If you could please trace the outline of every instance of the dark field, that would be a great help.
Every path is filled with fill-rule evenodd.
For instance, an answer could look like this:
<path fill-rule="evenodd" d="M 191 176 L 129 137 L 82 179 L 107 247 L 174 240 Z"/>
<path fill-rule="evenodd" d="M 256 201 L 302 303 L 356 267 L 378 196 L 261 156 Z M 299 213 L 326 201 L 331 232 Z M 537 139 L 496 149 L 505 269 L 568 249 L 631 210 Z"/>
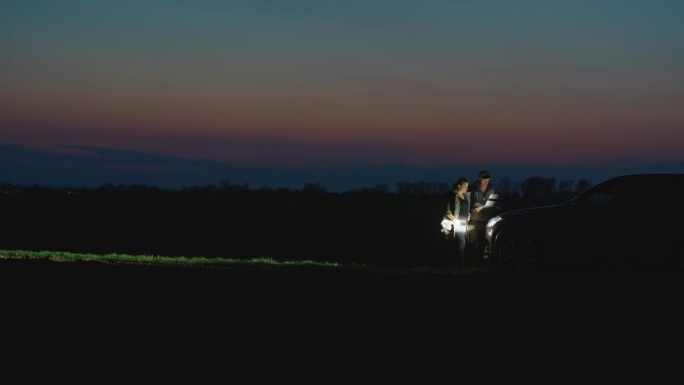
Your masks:
<path fill-rule="evenodd" d="M 442 196 L 355 195 L 345 196 L 333 194 L 262 194 L 252 193 L 223 196 L 129 195 L 75 197 L 62 195 L 42 197 L 18 196 L 3 197 L 3 230 L 6 235 L 0 245 L 3 249 L 55 250 L 88 253 L 104 253 L 241 258 L 267 257 L 277 260 L 309 260 L 347 263 L 420 266 L 450 262 L 439 248 L 444 246 L 439 229 L 443 208 Z"/>
<path fill-rule="evenodd" d="M 248 364 L 262 366 L 265 371 L 289 371 L 304 365 L 312 371 L 347 366 L 352 370 L 388 368 L 393 371 L 430 368 L 442 372 L 469 360 L 502 360 L 501 365 L 526 358 L 565 366 L 570 359 L 598 363 L 596 359 L 621 357 L 620 361 L 658 357 L 682 344 L 681 300 L 684 296 L 683 275 L 658 271 L 643 272 L 586 270 L 578 272 L 523 275 L 508 273 L 393 273 L 380 269 L 338 270 L 334 268 L 260 269 L 224 269 L 110 265 L 96 262 L 53 262 L 42 260 L 4 260 L 0 262 L 3 347 L 14 354 L 41 355 L 103 355 L 123 357 L 222 357 L 239 369 Z M 519 375 L 538 376 L 545 371 L 540 368 Z"/>
<path fill-rule="evenodd" d="M 311 259 L 376 265 L 362 269 L 318 268 L 224 269 L 105 264 L 97 262 L 54 262 L 43 260 L 0 260 L 3 347 L 14 354 L 184 358 L 221 357 L 229 371 L 258 365 L 260 372 L 302 372 L 351 373 L 366 371 L 396 375 L 412 373 L 428 377 L 440 373 L 462 379 L 512 376 L 507 365 L 520 364 L 513 378 L 539 380 L 586 379 L 590 368 L 599 369 L 606 380 L 630 377 L 645 369 L 646 360 L 663 357 L 682 346 L 684 274 L 672 271 L 591 269 L 529 274 L 490 271 L 455 273 L 445 270 L 403 273 L 383 268 L 396 265 L 433 266 L 447 263 L 437 234 L 442 201 L 427 199 L 378 205 L 355 203 L 342 208 L 327 202 L 293 205 L 288 212 L 282 202 L 272 217 L 257 209 L 261 202 L 243 203 L 233 216 L 198 210 L 192 215 L 144 216 L 144 206 L 129 212 L 132 218 L 117 218 L 114 214 L 128 215 L 122 210 L 110 210 L 108 215 L 88 217 L 85 210 L 70 216 L 16 217 L 6 224 L 2 247 L 47 250 L 239 257 L 265 256 L 284 260 Z M 666 365 L 647 374 L 653 380 L 672 369 Z"/>

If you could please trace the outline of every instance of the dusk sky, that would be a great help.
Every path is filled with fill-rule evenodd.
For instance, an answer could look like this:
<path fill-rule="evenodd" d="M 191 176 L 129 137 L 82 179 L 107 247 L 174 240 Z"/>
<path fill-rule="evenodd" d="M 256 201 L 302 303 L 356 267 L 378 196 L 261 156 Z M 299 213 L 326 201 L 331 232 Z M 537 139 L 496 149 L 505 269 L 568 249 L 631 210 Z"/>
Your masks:
<path fill-rule="evenodd" d="M 0 161 L 0 181 L 27 183 L 85 183 L 145 181 L 132 175 L 164 175 L 148 183 L 167 184 L 222 180 L 279 185 L 287 170 L 319 169 L 318 175 L 335 175 L 337 190 L 372 183 L 356 171 L 375 167 L 388 174 L 375 174 L 378 183 L 439 177 L 450 183 L 462 176 L 473 178 L 485 167 L 496 177 L 511 176 L 503 171 L 515 166 L 522 177 L 561 171 L 558 179 L 581 177 L 566 170 L 604 170 L 597 178 L 624 172 L 684 172 L 684 0 L 253 0 L 8 0 L 0 2 Z M 339 174 L 320 171 L 329 166 L 339 171 L 348 166 L 355 171 Z M 401 173 L 406 167 L 436 172 Z M 262 167 L 270 170 L 272 179 L 259 173 Z M 292 180 L 296 187 L 307 180 Z M 229 171 L 242 166 L 243 173 Z"/>

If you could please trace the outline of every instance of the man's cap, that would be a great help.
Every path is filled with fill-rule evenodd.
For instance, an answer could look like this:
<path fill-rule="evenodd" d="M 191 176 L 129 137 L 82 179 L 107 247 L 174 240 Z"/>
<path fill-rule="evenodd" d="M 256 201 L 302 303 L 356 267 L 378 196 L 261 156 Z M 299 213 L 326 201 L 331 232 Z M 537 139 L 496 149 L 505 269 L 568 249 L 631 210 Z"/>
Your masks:
<path fill-rule="evenodd" d="M 490 179 L 491 177 L 488 171 L 487 170 L 483 170 L 479 172 L 478 177 L 484 179 Z"/>

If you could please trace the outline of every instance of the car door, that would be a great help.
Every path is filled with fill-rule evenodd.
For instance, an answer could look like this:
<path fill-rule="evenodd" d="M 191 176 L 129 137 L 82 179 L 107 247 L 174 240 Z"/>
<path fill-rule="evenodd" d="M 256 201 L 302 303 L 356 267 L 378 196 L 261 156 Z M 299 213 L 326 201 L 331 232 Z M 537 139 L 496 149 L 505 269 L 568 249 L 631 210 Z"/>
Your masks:
<path fill-rule="evenodd" d="M 581 262 L 589 264 L 601 264 L 625 261 L 625 253 L 632 250 L 634 241 L 638 241 L 639 227 L 643 225 L 634 214 L 634 207 L 635 201 L 630 197 L 634 193 L 630 188 L 629 184 L 621 181 L 610 181 L 600 185 L 589 191 L 574 203 L 575 216 L 582 218 L 582 228 L 581 232 L 583 252 L 578 254 Z"/>

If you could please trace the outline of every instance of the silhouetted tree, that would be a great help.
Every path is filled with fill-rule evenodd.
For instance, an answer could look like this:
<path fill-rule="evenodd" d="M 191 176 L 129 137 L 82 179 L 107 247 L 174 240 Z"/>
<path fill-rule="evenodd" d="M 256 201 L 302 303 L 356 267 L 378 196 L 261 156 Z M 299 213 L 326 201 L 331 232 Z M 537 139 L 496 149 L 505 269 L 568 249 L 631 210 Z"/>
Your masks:
<path fill-rule="evenodd" d="M 523 182 L 521 186 L 524 199 L 531 201 L 544 201 L 552 198 L 556 183 L 555 178 L 545 178 L 536 176 L 538 177 L 530 177 Z"/>
<path fill-rule="evenodd" d="M 559 198 L 566 200 L 571 198 L 574 194 L 573 185 L 574 187 L 574 181 L 572 180 L 564 180 L 559 183 L 558 188 L 558 192 Z"/>
<path fill-rule="evenodd" d="M 365 187 L 355 192 L 363 193 L 374 194 L 385 194 L 390 193 L 389 187 L 387 185 L 383 184 L 377 184 L 372 187 Z"/>
<path fill-rule="evenodd" d="M 306 183 L 304 186 L 302 191 L 306 193 L 320 194 L 324 194 L 328 192 L 325 186 L 319 182 L 315 182 L 313 183 Z"/>
<path fill-rule="evenodd" d="M 432 195 L 443 194 L 444 192 L 449 190 L 450 186 L 448 183 L 434 181 L 430 182 L 419 180 L 421 181 L 413 182 L 401 181 L 396 183 L 396 189 L 398 194 L 407 195 Z"/>
<path fill-rule="evenodd" d="M 494 186 L 496 193 L 502 195 L 506 196 L 510 196 L 513 195 L 513 184 L 509 177 L 502 177 Z"/>
<path fill-rule="evenodd" d="M 585 191 L 589 188 L 591 187 L 591 185 L 589 181 L 585 179 L 580 179 L 577 184 L 576 186 L 575 193 L 578 194 L 579 194 Z"/>

